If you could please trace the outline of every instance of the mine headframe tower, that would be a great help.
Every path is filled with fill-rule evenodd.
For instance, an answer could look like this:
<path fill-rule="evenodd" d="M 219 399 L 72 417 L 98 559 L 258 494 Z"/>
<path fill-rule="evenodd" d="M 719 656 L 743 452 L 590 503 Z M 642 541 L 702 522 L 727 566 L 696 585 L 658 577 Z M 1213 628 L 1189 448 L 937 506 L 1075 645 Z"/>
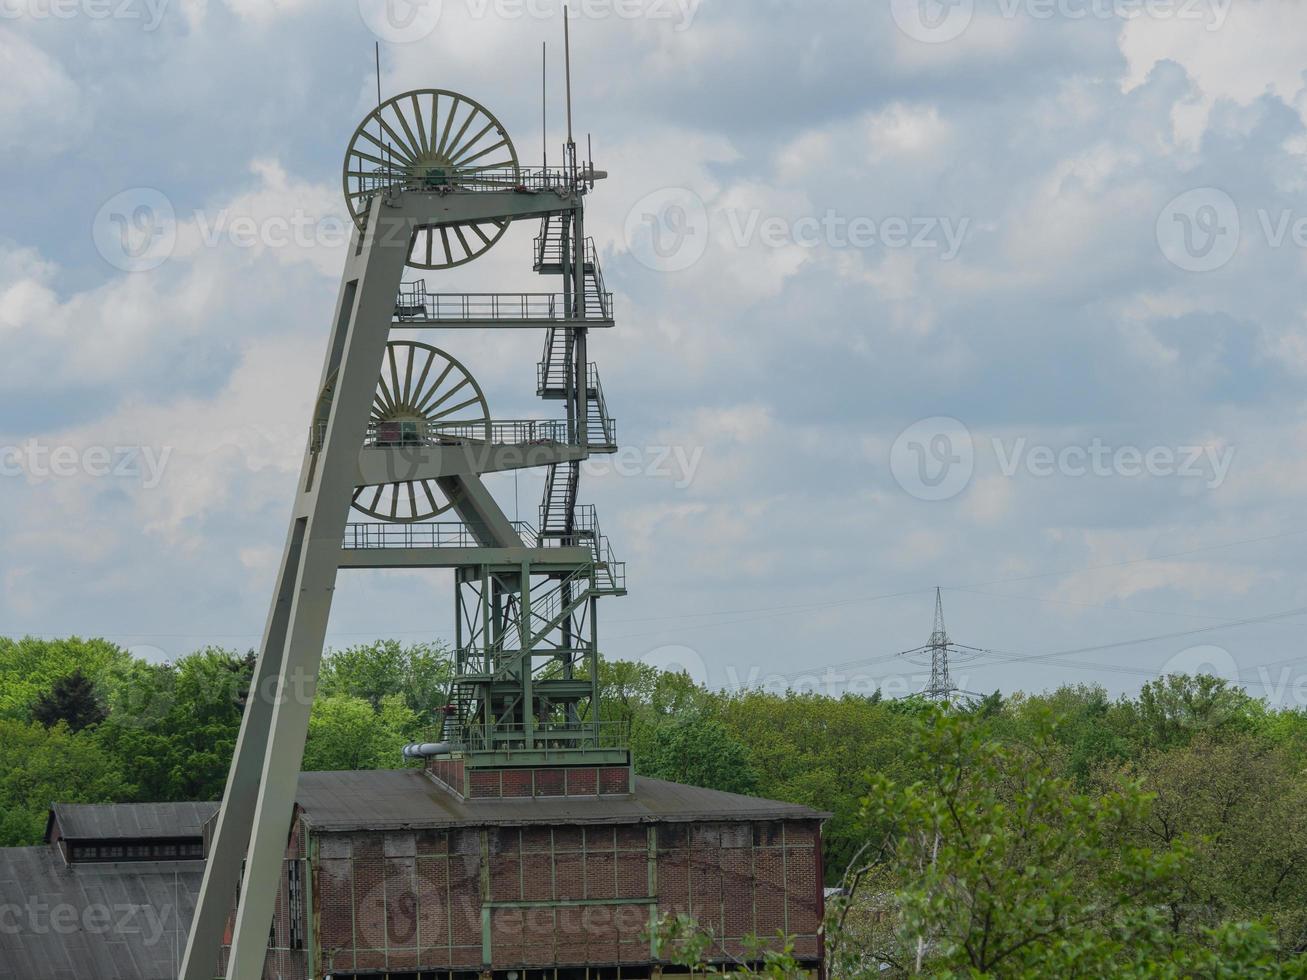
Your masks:
<path fill-rule="evenodd" d="M 612 296 L 605 288 L 594 243 L 585 232 L 584 203 L 603 173 L 579 162 L 570 131 L 561 167 L 524 167 L 503 125 L 479 103 L 450 91 L 419 89 L 384 101 L 359 126 L 346 150 L 343 190 L 356 226 L 344 269 L 282 563 L 181 970 L 182 980 L 209 980 L 215 975 L 226 922 L 239 893 L 226 975 L 231 980 L 261 976 L 337 572 L 339 568 L 449 568 L 455 577 L 455 671 L 437 741 L 412 748 L 414 754 L 452 760 L 465 772 L 536 761 L 580 765 L 630 765 L 624 739 L 599 718 L 597 601 L 625 593 L 625 567 L 614 559 L 593 508 L 578 503 L 583 460 L 616 450 L 616 432 L 589 349 L 589 331 L 613 326 Z M 496 419 L 473 375 L 451 353 L 409 337 L 420 330 L 541 329 L 545 339 L 536 377 L 536 395 L 563 406 L 562 418 Z M 533 271 L 559 281 L 557 292 L 462 294 L 431 290 L 425 278 L 404 279 L 406 268 L 433 274 L 469 263 L 496 244 L 514 220 L 539 220 L 533 252 Z M 544 467 L 544 493 L 536 524 L 510 520 L 483 483 L 483 474 Z"/>

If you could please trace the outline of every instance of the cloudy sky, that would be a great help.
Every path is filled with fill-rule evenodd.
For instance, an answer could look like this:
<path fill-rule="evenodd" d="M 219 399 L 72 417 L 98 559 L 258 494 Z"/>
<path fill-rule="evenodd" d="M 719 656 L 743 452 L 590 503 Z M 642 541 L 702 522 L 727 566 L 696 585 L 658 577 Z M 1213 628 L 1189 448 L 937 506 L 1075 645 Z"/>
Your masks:
<path fill-rule="evenodd" d="M 956 670 L 969 689 L 1037 689 L 1091 679 L 1123 692 L 1166 669 L 1214 669 L 1286 703 L 1307 704 L 1307 666 L 1301 656 L 1306 564 L 1307 200 L 1307 6 L 1299 0 L 586 0 L 573 17 L 575 113 L 606 179 L 587 210 L 620 322 L 591 343 L 626 451 L 591 467 L 585 492 L 628 568 L 631 596 L 602 604 L 606 654 L 683 665 L 715 685 L 803 676 L 900 693 L 925 681 L 921 668 L 891 654 L 926 641 L 938 584 L 955 640 L 990 652 Z M 244 649 L 257 643 L 285 530 L 345 246 L 340 170 L 347 138 L 375 101 L 374 40 L 382 38 L 382 92 L 437 86 L 472 95 L 504 121 L 524 162 L 561 143 L 561 4 L 556 0 L 333 0 L 0 0 L 0 633 L 106 635 L 159 659 L 212 643 Z M 440 573 L 346 573 L 332 618 L 331 643 L 448 636 L 451 585 Z M 475 372 L 497 417 L 535 416 L 536 334 L 438 337 Z M 541 290 L 529 267 L 534 227 L 524 222 L 476 264 L 427 280 L 447 290 Z M 533 520 L 540 484 L 528 475 L 495 483 L 508 513 Z M 551 128 L 540 124 L 540 44 L 550 42 Z M 144 231 L 152 248 L 130 257 L 121 244 Z"/>

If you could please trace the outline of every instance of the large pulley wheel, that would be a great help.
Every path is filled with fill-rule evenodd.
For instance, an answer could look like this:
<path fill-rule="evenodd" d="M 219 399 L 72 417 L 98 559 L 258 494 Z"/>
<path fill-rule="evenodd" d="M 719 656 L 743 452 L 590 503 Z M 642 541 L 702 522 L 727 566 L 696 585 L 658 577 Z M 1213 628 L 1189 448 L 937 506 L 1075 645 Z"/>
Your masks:
<path fill-rule="evenodd" d="M 447 353 L 429 345 L 407 341 L 389 342 L 371 409 L 370 442 L 381 449 L 425 445 L 447 433 L 451 438 L 487 440 L 490 414 L 481 388 L 463 365 Z M 416 480 L 360 488 L 354 493 L 353 508 L 379 520 L 395 523 L 411 523 L 433 518 L 453 507 L 433 480 Z"/>
<path fill-rule="evenodd" d="M 388 187 L 444 192 L 472 184 L 514 187 L 519 183 L 518 158 L 511 140 L 501 123 L 479 103 L 456 93 L 435 89 L 410 91 L 382 103 L 362 121 L 350 142 L 343 169 L 344 194 L 355 225 L 362 229 L 370 197 Z M 444 269 L 461 265 L 483 254 L 503 236 L 511 219 L 498 218 L 421 227 L 414 235 L 408 265 L 424 269 Z"/>

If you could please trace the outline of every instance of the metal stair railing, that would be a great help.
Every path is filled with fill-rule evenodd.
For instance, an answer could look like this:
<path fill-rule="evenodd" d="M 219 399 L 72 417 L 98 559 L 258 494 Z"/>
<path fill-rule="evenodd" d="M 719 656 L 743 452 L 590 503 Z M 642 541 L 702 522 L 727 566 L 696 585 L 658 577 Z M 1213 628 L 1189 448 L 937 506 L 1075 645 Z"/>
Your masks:
<path fill-rule="evenodd" d="M 588 382 L 587 403 L 593 406 L 594 411 L 587 411 L 587 443 L 594 446 L 616 447 L 616 421 L 609 417 L 601 384 L 596 366 L 592 365 Z"/>
<path fill-rule="evenodd" d="M 571 528 L 564 529 L 549 529 L 545 522 L 547 515 L 542 509 L 542 531 L 538 534 L 541 547 L 564 546 L 573 540 L 588 542 L 596 572 L 596 590 L 602 592 L 625 592 L 625 563 L 616 561 L 609 538 L 602 534 L 597 517 L 597 510 L 594 505 L 579 505 L 574 508 Z"/>
<path fill-rule="evenodd" d="M 550 391 L 561 391 L 565 389 L 571 362 L 571 336 L 566 328 L 551 327 L 547 330 L 542 358 L 538 364 L 537 387 L 537 394 L 543 397 Z"/>
<path fill-rule="evenodd" d="M 579 462 L 572 461 L 567 463 L 553 464 L 548 471 L 540 511 L 540 530 L 542 537 L 567 531 L 574 510 L 579 484 Z M 560 469 L 564 469 L 562 481 L 559 480 Z"/>

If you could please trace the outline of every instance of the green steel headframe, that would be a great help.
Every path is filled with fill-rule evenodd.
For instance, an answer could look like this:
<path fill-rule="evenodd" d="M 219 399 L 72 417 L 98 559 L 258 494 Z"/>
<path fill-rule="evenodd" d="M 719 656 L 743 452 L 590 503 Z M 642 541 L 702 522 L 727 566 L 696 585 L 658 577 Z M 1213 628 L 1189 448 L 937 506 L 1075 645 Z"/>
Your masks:
<path fill-rule="evenodd" d="M 612 298 L 605 288 L 594 243 L 585 235 L 584 202 L 603 174 L 580 164 L 570 134 L 561 167 L 523 167 L 503 126 L 479 103 L 450 91 L 421 89 L 386 100 L 360 124 L 348 146 L 342 180 L 355 229 L 344 270 L 278 580 L 180 974 L 182 980 L 211 980 L 217 971 L 226 920 L 239 893 L 226 976 L 231 980 L 261 976 L 337 572 L 341 568 L 449 569 L 454 573 L 455 669 L 437 740 L 414 754 L 458 758 L 466 766 L 630 761 L 622 739 L 599 722 L 597 602 L 625 592 L 625 566 L 614 560 L 593 508 L 578 503 L 583 460 L 618 448 L 596 367 L 588 358 L 589 331 L 613 326 Z M 536 329 L 545 335 L 535 394 L 563 407 L 558 419 L 496 419 L 470 371 L 445 349 L 390 334 L 444 329 Z M 531 267 L 557 283 L 551 292 L 462 294 L 432 290 L 427 278 L 405 280 L 408 267 L 433 275 L 484 255 L 518 219 L 539 221 Z M 543 467 L 545 490 L 536 523 L 511 521 L 485 486 L 484 474 Z"/>

